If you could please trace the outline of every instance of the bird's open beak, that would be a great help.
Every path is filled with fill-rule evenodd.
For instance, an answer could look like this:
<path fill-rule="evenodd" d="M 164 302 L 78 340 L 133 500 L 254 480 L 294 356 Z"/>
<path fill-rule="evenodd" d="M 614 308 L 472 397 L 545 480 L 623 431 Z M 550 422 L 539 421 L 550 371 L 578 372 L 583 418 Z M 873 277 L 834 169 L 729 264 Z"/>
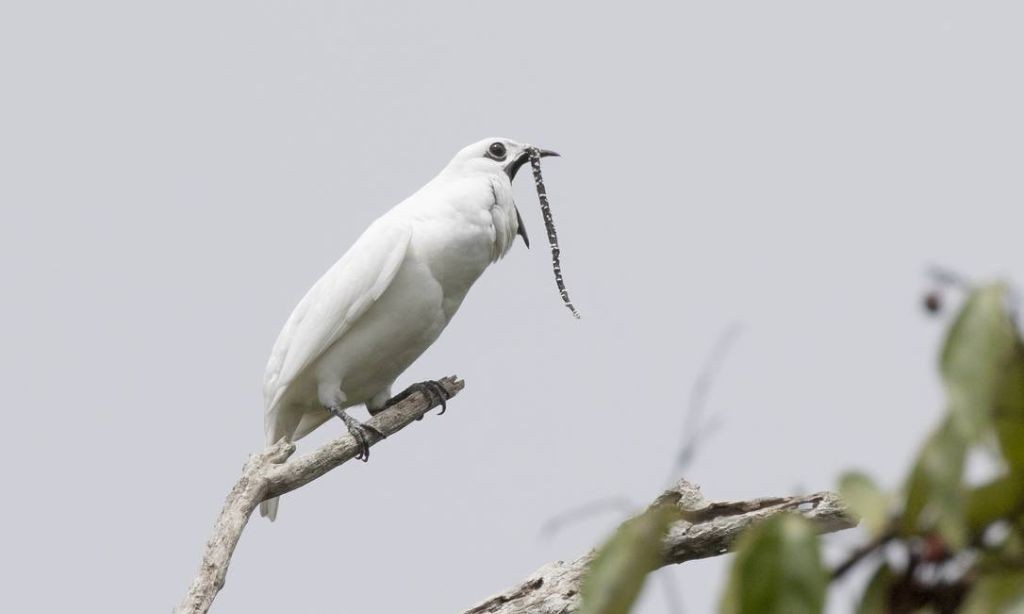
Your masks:
<path fill-rule="evenodd" d="M 511 180 L 513 181 L 519 169 L 528 162 L 530 157 L 529 148 L 527 148 L 516 157 L 509 161 L 509 162 L 505 167 L 505 171 Z M 540 157 L 558 157 L 561 155 L 551 150 L 538 149 Z"/>
<path fill-rule="evenodd" d="M 517 217 L 518 228 L 517 233 L 523 240 L 527 248 L 529 249 L 530 243 L 524 223 L 520 214 L 516 206 L 515 210 Z"/>
<path fill-rule="evenodd" d="M 530 148 L 527 148 L 505 166 L 505 171 L 509 177 L 510 181 L 514 179 L 519 169 L 530 160 Z M 531 246 L 524 223 L 517 207 L 516 209 L 518 228 L 517 233 L 523 240 L 527 248 Z M 558 153 L 550 150 L 538 149 L 538 153 L 541 158 L 546 157 L 560 157 Z"/>

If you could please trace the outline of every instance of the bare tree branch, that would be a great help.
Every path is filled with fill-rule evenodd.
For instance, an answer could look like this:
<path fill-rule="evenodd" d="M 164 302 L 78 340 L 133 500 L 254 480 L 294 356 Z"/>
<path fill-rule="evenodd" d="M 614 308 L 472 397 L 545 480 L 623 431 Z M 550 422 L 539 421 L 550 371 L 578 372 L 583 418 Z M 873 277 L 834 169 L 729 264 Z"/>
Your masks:
<path fill-rule="evenodd" d="M 347 435 L 322 446 L 313 453 L 288 461 L 295 450 L 294 444 L 282 441 L 250 457 L 243 468 L 242 475 L 230 491 L 207 545 L 199 571 L 177 611 L 181 614 L 205 614 L 224 585 L 230 559 L 251 514 L 261 501 L 299 488 L 356 456 L 359 449 L 354 439 Z M 782 511 L 792 511 L 816 522 L 822 532 L 838 531 L 856 525 L 836 496 L 827 492 L 795 497 L 778 497 L 736 502 L 707 502 L 697 487 L 682 479 L 671 489 L 661 494 L 654 503 L 673 501 L 683 509 L 688 520 L 675 523 L 664 540 L 663 566 L 722 554 L 728 551 L 734 539 L 748 526 Z M 578 610 L 580 581 L 592 557 L 591 552 L 569 563 L 557 562 L 544 566 L 521 584 L 468 610 L 465 614 L 570 614 Z M 435 406 L 432 400 L 417 393 L 372 418 L 369 423 L 386 436 L 392 435 L 422 416 Z M 464 388 L 464 383 L 453 376 L 439 381 L 452 397 Z"/>
<path fill-rule="evenodd" d="M 261 501 L 290 492 L 314 480 L 356 456 L 359 449 L 354 438 L 347 435 L 327 443 L 311 453 L 286 462 L 296 449 L 293 443 L 281 441 L 250 457 L 243 468 L 242 475 L 231 490 L 215 525 L 212 537 L 208 541 L 199 571 L 181 604 L 176 611 L 180 614 L 205 614 L 224 584 L 231 557 L 251 514 Z M 396 405 L 374 416 L 368 423 L 387 437 L 404 428 L 436 406 L 434 402 L 420 393 L 415 393 Z M 439 380 L 451 398 L 464 388 L 464 382 L 453 376 Z M 378 441 L 373 439 L 369 445 L 375 445 Z"/>
<path fill-rule="evenodd" d="M 822 534 L 854 527 L 857 523 L 849 514 L 837 495 L 827 492 L 791 497 L 777 497 L 747 501 L 710 503 L 703 498 L 698 487 L 682 479 L 675 486 L 658 497 L 654 504 L 673 499 L 693 522 L 681 521 L 672 526 L 664 541 L 662 566 L 721 555 L 727 552 L 736 538 L 744 529 L 777 513 L 788 511 L 799 514 L 816 523 Z M 580 603 L 579 590 L 584 571 L 594 555 L 593 551 L 568 563 L 560 561 L 543 566 L 520 584 L 469 609 L 463 614 L 573 614 L 579 610 Z"/>

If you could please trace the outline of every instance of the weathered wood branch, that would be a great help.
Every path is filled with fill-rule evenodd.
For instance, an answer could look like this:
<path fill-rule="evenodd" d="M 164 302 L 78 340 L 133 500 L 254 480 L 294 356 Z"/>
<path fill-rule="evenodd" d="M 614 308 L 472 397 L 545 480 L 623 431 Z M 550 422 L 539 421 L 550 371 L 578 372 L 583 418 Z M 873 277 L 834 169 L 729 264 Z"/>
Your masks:
<path fill-rule="evenodd" d="M 696 486 L 682 479 L 676 486 L 659 496 L 654 503 L 675 500 L 689 520 L 678 522 L 671 527 L 663 542 L 662 566 L 721 555 L 728 551 L 736 538 L 744 529 L 777 513 L 788 511 L 799 514 L 814 522 L 823 534 L 851 528 L 857 524 L 834 493 L 824 492 L 801 496 L 769 498 L 735 502 L 707 502 Z M 467 610 L 464 614 L 573 614 L 580 608 L 580 584 L 587 566 L 594 555 L 592 551 L 568 563 L 560 561 L 543 566 L 518 585 L 490 598 Z"/>
<path fill-rule="evenodd" d="M 176 611 L 180 614 L 205 614 L 224 584 L 230 559 L 251 514 L 261 501 L 275 496 L 279 496 L 305 485 L 355 457 L 359 450 L 353 436 L 346 435 L 327 443 L 311 453 L 289 461 L 296 448 L 293 443 L 281 441 L 250 457 L 243 468 L 242 475 L 231 490 L 216 522 L 212 536 L 207 543 L 200 568 L 185 597 Z M 420 393 L 415 393 L 401 402 L 371 418 L 368 423 L 387 437 L 406 427 L 437 405 Z M 464 382 L 453 376 L 439 380 L 451 398 L 464 388 Z M 370 445 L 375 445 L 379 441 L 371 440 Z"/>

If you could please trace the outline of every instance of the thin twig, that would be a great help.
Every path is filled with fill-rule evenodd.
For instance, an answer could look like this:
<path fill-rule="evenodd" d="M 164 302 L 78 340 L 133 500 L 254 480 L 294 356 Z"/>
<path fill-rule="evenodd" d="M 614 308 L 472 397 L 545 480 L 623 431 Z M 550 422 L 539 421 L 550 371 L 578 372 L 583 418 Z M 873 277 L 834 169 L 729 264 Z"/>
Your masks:
<path fill-rule="evenodd" d="M 544 538 L 551 538 L 566 526 L 603 512 L 614 511 L 620 512 L 624 516 L 631 514 L 636 508 L 635 504 L 626 497 L 607 497 L 609 498 L 595 500 L 565 511 L 547 520 L 542 527 L 540 533 Z"/>
<path fill-rule="evenodd" d="M 834 581 L 838 580 L 861 561 L 866 557 L 880 549 L 897 536 L 897 532 L 894 528 L 887 530 L 870 541 L 860 546 L 853 551 L 832 571 L 831 578 Z"/>
<path fill-rule="evenodd" d="M 704 415 L 711 389 L 716 376 L 742 329 L 740 323 L 733 323 L 719 335 L 691 388 L 683 422 L 683 437 L 670 473 L 669 482 L 685 472 L 696 456 L 702 443 L 706 442 L 712 433 L 718 430 L 721 423 L 713 418 L 704 419 Z"/>
<path fill-rule="evenodd" d="M 932 265 L 927 269 L 926 274 L 933 282 L 940 285 L 954 287 L 963 291 L 968 291 L 975 285 L 969 277 L 949 268 L 937 265 Z"/>

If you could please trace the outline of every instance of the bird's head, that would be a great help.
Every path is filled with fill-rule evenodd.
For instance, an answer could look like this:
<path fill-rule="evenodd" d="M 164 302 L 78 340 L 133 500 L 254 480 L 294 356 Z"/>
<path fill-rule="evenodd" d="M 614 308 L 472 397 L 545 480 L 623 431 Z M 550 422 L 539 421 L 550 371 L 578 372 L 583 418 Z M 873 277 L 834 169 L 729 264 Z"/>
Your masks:
<path fill-rule="evenodd" d="M 472 144 L 459 151 L 449 164 L 447 168 L 457 172 L 472 173 L 505 173 L 510 180 L 514 179 L 519 169 L 525 164 L 529 162 L 532 146 L 528 144 L 522 144 L 512 140 L 503 138 L 488 138 Z M 538 148 L 540 157 L 559 156 L 555 152 Z"/>

